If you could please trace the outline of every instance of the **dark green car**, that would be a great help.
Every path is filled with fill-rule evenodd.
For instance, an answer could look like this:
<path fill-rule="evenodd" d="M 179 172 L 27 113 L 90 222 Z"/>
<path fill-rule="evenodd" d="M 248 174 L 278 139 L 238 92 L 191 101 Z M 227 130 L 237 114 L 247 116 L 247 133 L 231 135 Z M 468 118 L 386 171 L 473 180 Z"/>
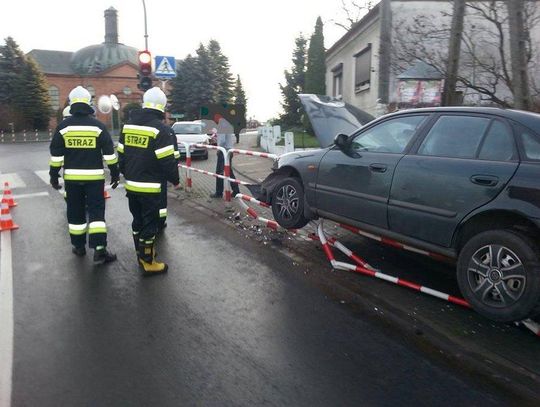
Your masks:
<path fill-rule="evenodd" d="M 318 138 L 325 148 L 286 154 L 280 157 L 271 175 L 263 182 L 262 199 L 271 204 L 276 221 L 285 228 L 301 228 L 313 219 L 321 217 L 357 227 L 363 230 L 396 240 L 408 245 L 457 260 L 457 277 L 462 294 L 480 314 L 497 321 L 517 321 L 540 314 L 540 258 L 539 254 L 540 218 L 540 114 L 494 108 L 428 108 L 397 112 L 371 121 L 367 115 L 360 116 L 342 103 L 312 95 L 301 95 L 302 101 Z"/>

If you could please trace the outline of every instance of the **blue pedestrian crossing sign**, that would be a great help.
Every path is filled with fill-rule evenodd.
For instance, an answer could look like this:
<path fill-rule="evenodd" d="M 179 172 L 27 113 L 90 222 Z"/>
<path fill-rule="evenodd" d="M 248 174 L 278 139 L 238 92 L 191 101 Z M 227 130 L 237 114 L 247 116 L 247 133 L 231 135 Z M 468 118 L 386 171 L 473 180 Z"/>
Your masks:
<path fill-rule="evenodd" d="M 176 61 L 174 57 L 170 56 L 155 56 L 155 64 L 156 68 L 154 72 L 154 76 L 161 79 L 165 79 L 172 78 L 176 77 Z"/>

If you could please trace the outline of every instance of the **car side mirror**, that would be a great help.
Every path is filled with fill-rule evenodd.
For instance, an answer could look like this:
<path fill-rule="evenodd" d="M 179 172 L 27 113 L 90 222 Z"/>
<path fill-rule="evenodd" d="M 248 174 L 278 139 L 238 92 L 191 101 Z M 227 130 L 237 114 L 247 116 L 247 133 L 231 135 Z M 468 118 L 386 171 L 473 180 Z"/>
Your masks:
<path fill-rule="evenodd" d="M 347 150 L 348 146 L 348 140 L 349 136 L 345 134 L 339 133 L 341 134 L 336 135 L 334 139 L 334 143 L 340 150 L 345 152 Z"/>

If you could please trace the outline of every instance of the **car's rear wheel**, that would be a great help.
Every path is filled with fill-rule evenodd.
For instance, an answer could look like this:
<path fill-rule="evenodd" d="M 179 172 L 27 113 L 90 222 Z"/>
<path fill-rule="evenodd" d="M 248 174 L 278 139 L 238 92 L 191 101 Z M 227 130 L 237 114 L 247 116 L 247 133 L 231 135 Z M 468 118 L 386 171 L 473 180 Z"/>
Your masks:
<path fill-rule="evenodd" d="M 283 227 L 287 229 L 298 229 L 303 227 L 310 221 L 304 217 L 304 191 L 301 183 L 297 178 L 289 177 L 284 179 L 276 185 L 272 195 L 272 210 L 275 220 Z"/>
<path fill-rule="evenodd" d="M 458 282 L 462 293 L 465 298 L 478 313 L 492 320 L 503 322 L 519 321 L 537 315 L 540 311 L 540 269 L 538 249 L 532 240 L 520 233 L 507 230 L 493 230 L 479 234 L 468 241 L 463 248 L 458 258 L 457 271 Z"/>

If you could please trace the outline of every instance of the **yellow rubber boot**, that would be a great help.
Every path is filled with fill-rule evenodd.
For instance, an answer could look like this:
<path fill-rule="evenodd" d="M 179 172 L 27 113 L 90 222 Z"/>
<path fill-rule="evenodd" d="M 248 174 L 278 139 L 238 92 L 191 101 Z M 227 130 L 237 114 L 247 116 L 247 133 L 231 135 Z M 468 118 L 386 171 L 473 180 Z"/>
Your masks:
<path fill-rule="evenodd" d="M 156 261 L 155 256 L 155 252 L 153 247 L 153 243 L 149 244 L 140 242 L 139 247 L 139 263 L 143 269 L 145 273 L 150 274 L 158 274 L 167 272 L 168 268 L 168 264 Z"/>

